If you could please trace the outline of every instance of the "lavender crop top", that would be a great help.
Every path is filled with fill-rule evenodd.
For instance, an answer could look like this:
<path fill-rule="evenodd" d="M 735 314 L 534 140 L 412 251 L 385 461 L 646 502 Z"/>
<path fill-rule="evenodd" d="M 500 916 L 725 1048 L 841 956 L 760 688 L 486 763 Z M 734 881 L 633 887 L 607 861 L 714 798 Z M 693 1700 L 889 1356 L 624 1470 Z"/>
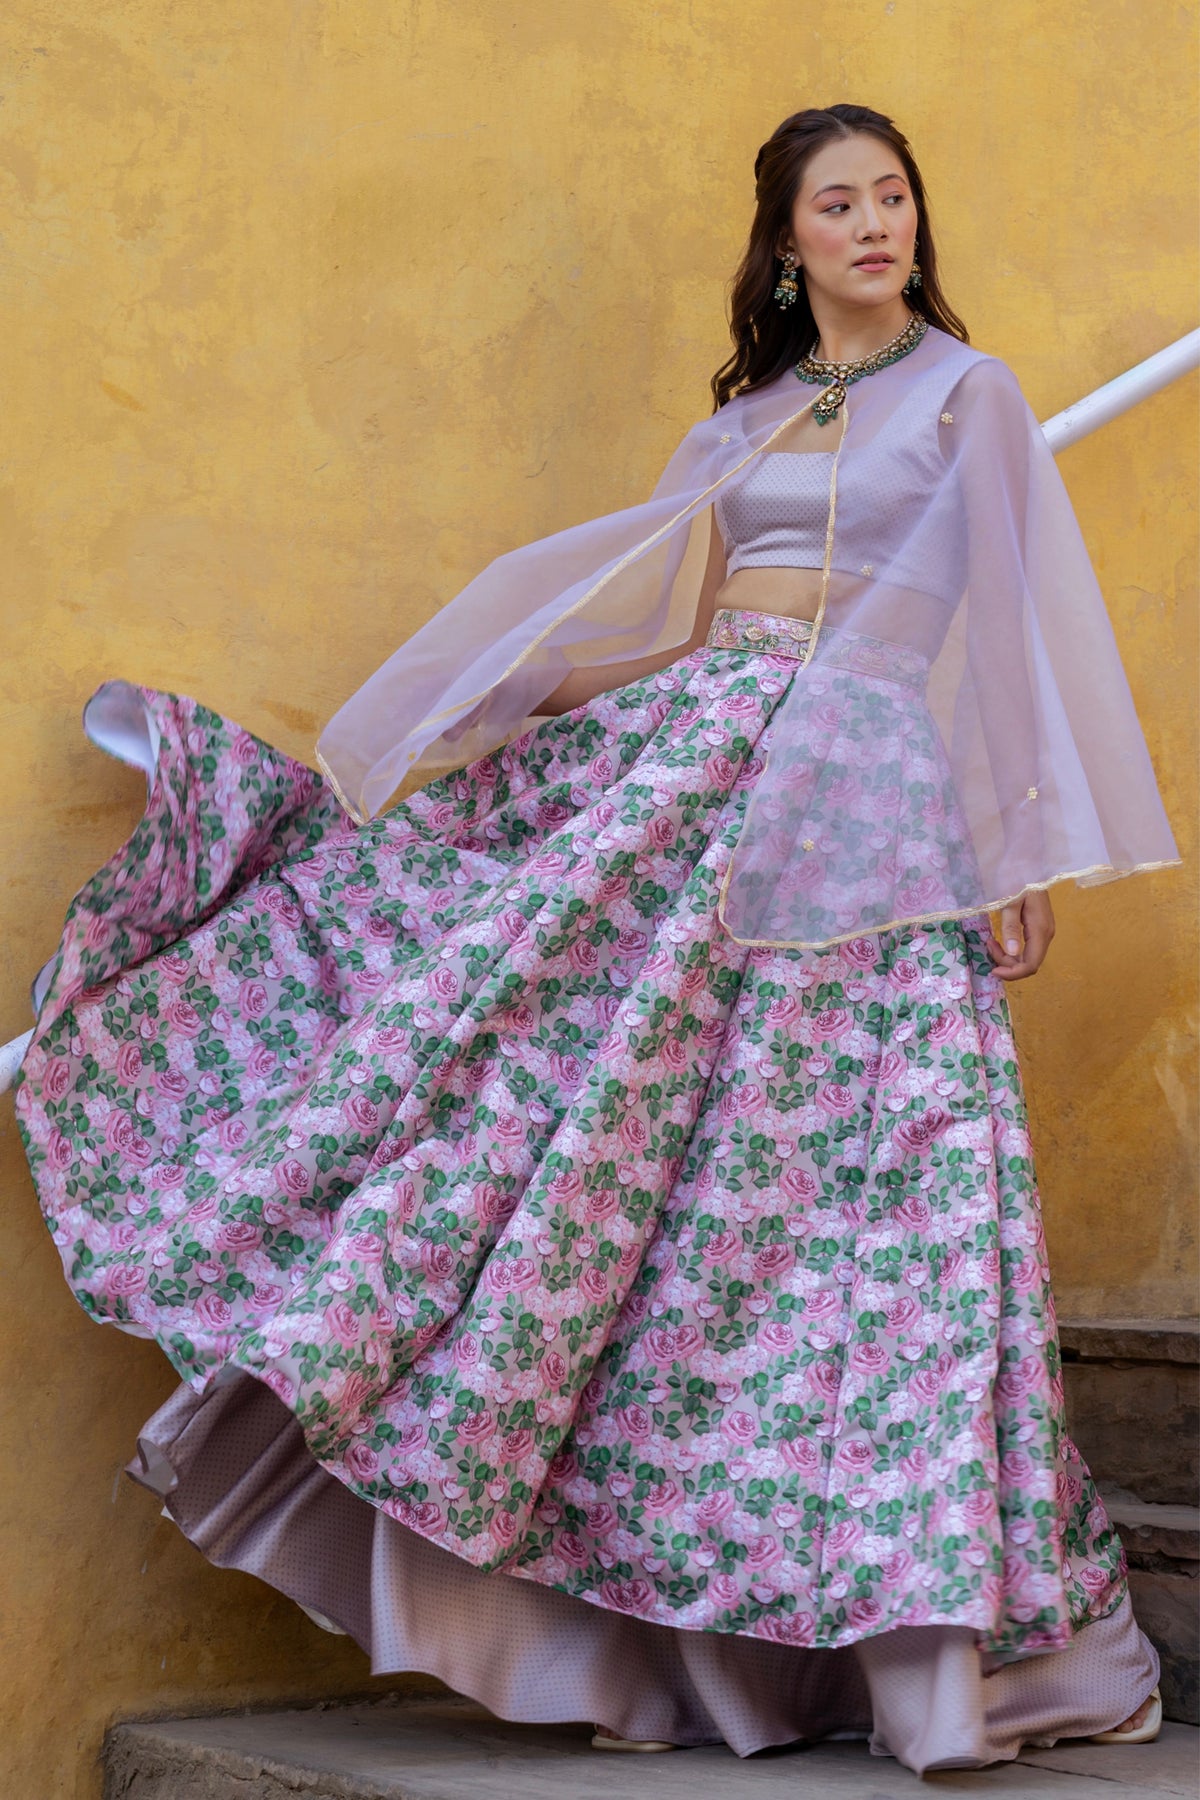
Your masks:
<path fill-rule="evenodd" d="M 889 571 L 891 579 L 956 606 L 964 590 L 966 563 L 965 518 L 952 484 L 944 483 L 938 447 L 915 440 L 912 421 L 901 415 L 870 444 L 842 462 L 838 485 L 837 517 L 830 566 L 854 575 L 870 564 Z M 829 492 L 835 451 L 824 452 L 763 451 L 741 479 L 728 483 L 714 499 L 714 513 L 726 550 L 727 576 L 744 567 L 777 566 L 822 569 L 829 518 Z"/>
<path fill-rule="evenodd" d="M 780 566 L 819 568 L 823 566 L 829 504 L 829 487 L 834 452 L 797 453 L 765 451 L 745 479 L 718 495 L 713 506 L 727 552 L 727 576 L 742 567 Z"/>

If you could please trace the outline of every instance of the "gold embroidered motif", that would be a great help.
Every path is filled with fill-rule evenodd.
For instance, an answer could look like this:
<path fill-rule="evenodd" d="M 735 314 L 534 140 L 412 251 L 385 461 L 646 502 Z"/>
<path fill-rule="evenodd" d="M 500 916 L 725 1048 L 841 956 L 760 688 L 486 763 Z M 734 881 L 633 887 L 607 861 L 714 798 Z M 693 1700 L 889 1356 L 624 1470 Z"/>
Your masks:
<path fill-rule="evenodd" d="M 867 563 L 862 566 L 860 573 L 865 576 L 871 576 L 874 572 L 874 567 L 871 563 Z"/>
<path fill-rule="evenodd" d="M 803 840 L 803 850 L 810 851 L 815 848 L 815 841 L 810 838 Z"/>
<path fill-rule="evenodd" d="M 948 424 L 953 422 L 953 414 L 948 411 L 941 413 L 940 418 L 941 422 Z"/>
<path fill-rule="evenodd" d="M 718 441 L 723 444 L 727 443 L 731 441 L 732 434 L 728 433 L 722 433 Z"/>
<path fill-rule="evenodd" d="M 1031 786 L 1027 791 L 1027 798 L 1032 800 L 1038 797 L 1039 789 L 1035 786 Z"/>

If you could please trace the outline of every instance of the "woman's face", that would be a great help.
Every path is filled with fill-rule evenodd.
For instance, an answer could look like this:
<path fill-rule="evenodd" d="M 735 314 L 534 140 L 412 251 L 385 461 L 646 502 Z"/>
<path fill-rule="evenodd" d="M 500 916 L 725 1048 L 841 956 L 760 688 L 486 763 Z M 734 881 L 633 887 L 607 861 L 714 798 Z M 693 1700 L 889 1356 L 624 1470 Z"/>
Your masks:
<path fill-rule="evenodd" d="M 917 225 L 916 205 L 900 159 L 890 147 L 872 134 L 860 133 L 825 145 L 809 159 L 793 208 L 790 235 L 778 246 L 781 252 L 790 241 L 812 299 L 814 291 L 842 304 L 878 306 L 898 298 L 911 272 Z M 876 267 L 862 265 L 861 258 L 876 256 Z"/>

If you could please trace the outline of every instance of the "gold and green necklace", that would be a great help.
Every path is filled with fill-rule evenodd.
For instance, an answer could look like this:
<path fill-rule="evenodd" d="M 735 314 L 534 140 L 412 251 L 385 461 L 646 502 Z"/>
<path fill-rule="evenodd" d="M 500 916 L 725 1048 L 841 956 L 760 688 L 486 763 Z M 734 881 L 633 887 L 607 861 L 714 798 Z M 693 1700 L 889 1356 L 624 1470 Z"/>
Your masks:
<path fill-rule="evenodd" d="M 851 361 L 831 361 L 808 354 L 799 359 L 794 372 L 801 381 L 833 385 L 813 403 L 812 416 L 820 426 L 836 418 L 851 383 L 896 361 L 916 347 L 928 329 L 928 320 L 922 315 L 913 313 L 899 334 L 886 344 L 862 358 Z"/>

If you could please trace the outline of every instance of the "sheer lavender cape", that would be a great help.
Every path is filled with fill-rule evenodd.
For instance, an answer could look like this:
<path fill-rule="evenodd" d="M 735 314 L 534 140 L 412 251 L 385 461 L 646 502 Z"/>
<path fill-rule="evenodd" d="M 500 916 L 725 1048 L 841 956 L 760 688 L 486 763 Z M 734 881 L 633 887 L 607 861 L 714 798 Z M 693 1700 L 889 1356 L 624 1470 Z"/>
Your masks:
<path fill-rule="evenodd" d="M 721 890 L 721 921 L 739 941 L 813 948 L 904 923 L 970 916 L 1068 877 L 1086 885 L 1180 862 L 1106 608 L 1065 487 L 1040 427 L 1009 367 L 931 325 L 911 353 L 853 385 L 829 432 L 829 502 L 820 598 L 810 650 L 793 671 Z M 408 775 L 464 767 L 529 729 L 537 708 L 572 668 L 686 650 L 694 639 L 715 494 L 742 479 L 822 391 L 788 372 L 757 392 L 738 396 L 688 430 L 648 499 L 501 554 L 384 663 L 332 718 L 318 742 L 318 759 L 346 808 L 361 822 L 378 813 Z"/>

